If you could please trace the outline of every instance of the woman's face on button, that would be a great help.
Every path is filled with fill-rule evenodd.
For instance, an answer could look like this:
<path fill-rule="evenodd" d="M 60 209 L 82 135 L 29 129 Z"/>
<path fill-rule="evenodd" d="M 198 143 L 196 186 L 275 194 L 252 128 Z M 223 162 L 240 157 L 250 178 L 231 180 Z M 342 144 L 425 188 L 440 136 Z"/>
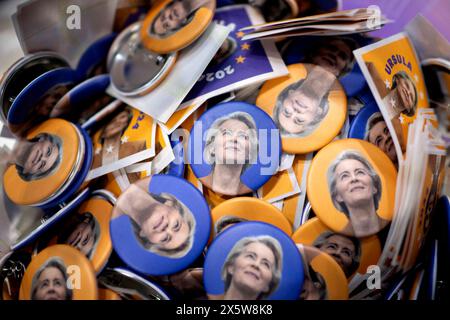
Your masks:
<path fill-rule="evenodd" d="M 59 154 L 58 146 L 47 139 L 42 139 L 30 145 L 29 153 L 23 167 L 23 173 L 28 174 L 38 174 L 49 171 L 53 165 L 58 158 Z"/>
<path fill-rule="evenodd" d="M 44 269 L 37 280 L 38 282 L 36 294 L 36 300 L 65 300 L 66 296 L 66 283 L 63 275 L 59 269 L 55 267 L 49 267 Z"/>
<path fill-rule="evenodd" d="M 355 255 L 356 249 L 353 242 L 345 236 L 337 235 L 337 234 L 329 237 L 319 249 L 324 252 L 330 255 L 341 267 L 347 276 L 350 268 L 351 268 Z"/>
<path fill-rule="evenodd" d="M 153 208 L 152 213 L 149 218 L 142 223 L 141 228 L 141 236 L 147 238 L 152 243 L 156 245 L 160 248 L 168 250 L 177 248 L 184 243 L 185 243 L 189 236 L 190 228 L 188 224 L 178 210 L 171 206 L 163 204 L 156 204 Z"/>
<path fill-rule="evenodd" d="M 177 1 L 165 8 L 154 22 L 154 30 L 157 35 L 163 35 L 166 33 L 179 27 L 187 17 L 189 13 L 185 9 L 181 1 Z"/>
<path fill-rule="evenodd" d="M 308 125 L 310 125 L 321 112 L 318 101 L 310 97 L 303 94 L 303 92 L 297 89 L 298 90 L 289 90 L 288 94 L 282 103 L 278 121 L 284 130 L 292 134 L 298 134 L 303 132 Z"/>
<path fill-rule="evenodd" d="M 268 292 L 275 268 L 275 257 L 271 249 L 261 242 L 254 242 L 247 245 L 241 253 L 235 260 L 233 265 L 228 268 L 228 272 L 232 275 L 232 282 L 236 283 L 240 287 L 244 286 L 256 293 Z"/>
<path fill-rule="evenodd" d="M 86 256 L 90 253 L 95 243 L 94 231 L 89 223 L 83 221 L 83 222 L 79 223 L 67 239 L 66 243 L 76 248 Z"/>
<path fill-rule="evenodd" d="M 414 102 L 416 98 L 415 95 L 414 85 L 410 80 L 402 78 L 398 78 L 397 83 L 397 90 L 400 101 L 403 107 L 407 110 L 411 110 L 414 106 Z"/>
<path fill-rule="evenodd" d="M 215 154 L 216 164 L 245 164 L 249 158 L 250 142 L 250 134 L 248 126 L 239 120 L 231 119 L 227 120 L 220 126 L 216 135 L 215 144 Z"/>
<path fill-rule="evenodd" d="M 360 161 L 353 159 L 345 159 L 338 164 L 335 171 L 336 189 L 337 194 L 335 199 L 339 202 L 344 202 L 348 208 L 360 205 L 365 205 L 369 201 L 373 201 L 373 196 L 377 191 L 374 186 L 372 178 L 369 174 L 368 170 Z"/>
<path fill-rule="evenodd" d="M 121 133 L 126 127 L 128 123 L 129 115 L 128 111 L 124 110 L 115 116 L 108 124 L 105 128 L 103 133 L 103 137 L 105 138 L 109 138 Z"/>
<path fill-rule="evenodd" d="M 391 135 L 385 121 L 380 121 L 374 125 L 369 131 L 368 137 L 370 142 L 375 145 L 379 148 L 384 151 L 385 154 L 389 156 L 389 157 L 394 163 L 397 161 L 397 157 L 396 152 Z"/>

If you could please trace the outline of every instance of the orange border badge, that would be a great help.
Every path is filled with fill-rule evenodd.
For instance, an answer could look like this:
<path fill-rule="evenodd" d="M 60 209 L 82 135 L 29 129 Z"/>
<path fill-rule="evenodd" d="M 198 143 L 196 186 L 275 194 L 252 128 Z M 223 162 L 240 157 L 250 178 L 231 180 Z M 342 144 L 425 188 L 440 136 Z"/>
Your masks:
<path fill-rule="evenodd" d="M 335 138 L 339 133 L 345 121 L 347 112 L 347 98 L 344 90 L 341 84 L 336 80 L 329 91 L 328 98 L 328 111 L 324 118 L 311 134 L 304 137 L 282 137 L 282 148 L 284 152 L 295 154 L 305 154 L 320 149 Z M 261 108 L 273 118 L 273 111 L 280 93 L 288 86 L 306 78 L 308 74 L 308 69 L 312 68 L 312 64 L 297 64 L 293 64 L 288 66 L 289 75 L 264 82 L 256 101 L 256 105 Z"/>

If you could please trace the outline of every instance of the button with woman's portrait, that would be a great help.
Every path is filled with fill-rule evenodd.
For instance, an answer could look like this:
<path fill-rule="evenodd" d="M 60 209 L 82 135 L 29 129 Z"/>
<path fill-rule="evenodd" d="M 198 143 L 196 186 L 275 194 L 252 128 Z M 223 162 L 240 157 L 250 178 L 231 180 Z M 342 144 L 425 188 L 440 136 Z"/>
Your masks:
<path fill-rule="evenodd" d="M 18 136 L 23 137 L 27 135 L 29 130 L 48 119 L 54 107 L 57 103 L 79 80 L 75 70 L 68 68 L 60 68 L 53 70 L 47 72 L 30 82 L 15 98 L 7 114 L 7 122 L 11 132 Z"/>
<path fill-rule="evenodd" d="M 373 236 L 361 239 L 351 236 L 347 236 L 343 234 L 337 233 L 331 230 L 326 226 L 316 217 L 311 219 L 297 229 L 292 236 L 295 243 L 302 244 L 315 247 L 331 256 L 343 270 L 346 277 L 351 278 L 355 273 L 366 274 L 368 266 L 376 265 L 381 254 L 381 245 L 377 236 Z"/>
<path fill-rule="evenodd" d="M 114 208 L 110 225 L 111 237 L 115 251 L 128 266 L 141 273 L 151 275 L 169 275 L 187 268 L 201 255 L 208 240 L 211 224 L 211 218 L 208 205 L 200 192 L 190 183 L 180 178 L 167 175 L 154 175 L 133 184 L 120 195 Z"/>
<path fill-rule="evenodd" d="M 17 204 L 22 205 L 42 206 L 69 188 L 71 183 L 86 163 L 85 155 L 86 145 L 82 133 L 73 124 L 61 119 L 49 119 L 30 131 L 26 140 L 21 140 L 16 149 L 15 164 L 9 166 L 4 175 L 3 179 L 5 191 L 10 200 Z"/>
<path fill-rule="evenodd" d="M 134 96 L 145 95 L 158 85 L 170 72 L 170 71 L 175 64 L 177 53 L 165 54 L 156 53 L 145 48 L 139 37 L 139 31 L 142 26 L 142 22 L 136 22 L 121 32 L 112 45 L 108 55 L 107 62 L 108 70 L 111 77 L 111 85 L 121 95 L 130 97 Z"/>
<path fill-rule="evenodd" d="M 170 298 L 165 291 L 156 284 L 140 276 L 125 268 L 106 268 L 98 277 L 99 287 L 104 289 L 99 292 L 99 297 L 100 299 L 104 298 L 103 294 L 105 290 L 109 291 L 106 297 L 110 301 L 112 297 L 116 300 L 120 299 L 125 300 L 170 300 Z"/>
<path fill-rule="evenodd" d="M 305 277 L 302 292 L 300 296 L 300 300 L 344 300 L 348 299 L 348 286 L 347 279 L 343 271 L 337 262 L 328 254 L 315 247 L 300 244 L 296 244 L 299 250 L 303 259 L 305 273 Z"/>
<path fill-rule="evenodd" d="M 3 121 L 7 124 L 7 119 L 9 111 L 16 98 L 25 87 L 38 77 L 54 69 L 70 67 L 69 62 L 57 53 L 51 52 L 40 52 L 27 55 L 14 63 L 3 75 L 0 80 L 0 100 L 1 110 L 0 114 Z"/>
<path fill-rule="evenodd" d="M 152 7 L 144 21 L 140 32 L 141 40 L 148 49 L 162 54 L 178 51 L 186 47 L 199 38 L 209 25 L 212 20 L 216 6 L 216 0 L 165 0 L 157 3 Z"/>
<path fill-rule="evenodd" d="M 347 112 L 347 100 L 345 92 L 334 74 L 322 67 L 310 64 L 294 64 L 288 66 L 289 75 L 265 82 L 261 89 L 255 104 L 272 117 L 280 132 L 282 139 L 282 148 L 284 152 L 294 154 L 303 154 L 318 150 L 334 139 L 338 135 L 344 124 Z"/>
<path fill-rule="evenodd" d="M 351 138 L 365 140 L 380 148 L 389 158 L 396 166 L 398 160 L 391 134 L 384 118 L 375 101 L 373 103 L 365 106 L 357 113 L 350 126 L 348 137 Z"/>
<path fill-rule="evenodd" d="M 296 246 L 286 233 L 271 225 L 261 222 L 243 222 L 229 228 L 217 236 L 207 252 L 204 268 L 204 283 L 209 299 L 214 300 L 276 300 L 280 299 L 289 300 L 297 299 L 300 295 L 304 277 L 304 270 L 301 256 Z"/>
<path fill-rule="evenodd" d="M 21 285 L 19 296 L 19 300 L 97 300 L 98 294 L 97 283 L 93 267 L 87 258 L 79 251 L 67 245 L 55 245 L 47 248 L 34 257 L 25 272 Z"/>
<path fill-rule="evenodd" d="M 193 126 L 189 140 L 188 159 L 193 172 L 204 186 L 219 194 L 230 196 L 242 195 L 255 191 L 265 184 L 276 171 L 278 167 L 281 155 L 281 150 L 279 133 L 270 117 L 265 112 L 253 105 L 242 102 L 228 102 L 217 105 L 205 112 Z"/>
<path fill-rule="evenodd" d="M 59 228 L 56 236 L 50 241 L 53 243 L 69 245 L 77 249 L 87 257 L 91 262 L 97 274 L 100 273 L 106 264 L 112 251 L 112 245 L 109 228 L 113 207 L 115 202 L 113 194 L 103 195 L 109 191 L 103 190 L 97 190 L 92 193 L 89 199 L 85 200 Z"/>
<path fill-rule="evenodd" d="M 354 139 L 345 139 L 332 142 L 318 152 L 312 161 L 308 175 L 307 188 L 307 195 L 316 216 L 333 231 L 360 238 L 376 234 L 389 224 L 393 217 L 396 188 L 397 171 L 394 165 L 387 155 L 377 147 L 366 141 Z"/>
<path fill-rule="evenodd" d="M 237 197 L 224 202 L 215 207 L 211 212 L 213 223 L 213 229 L 211 235 L 211 239 L 215 237 L 223 231 L 232 226 L 240 222 L 251 221 L 258 221 L 267 223 L 275 226 L 290 236 L 292 233 L 292 227 L 290 223 L 280 210 L 271 204 L 260 199 L 248 197 Z"/>

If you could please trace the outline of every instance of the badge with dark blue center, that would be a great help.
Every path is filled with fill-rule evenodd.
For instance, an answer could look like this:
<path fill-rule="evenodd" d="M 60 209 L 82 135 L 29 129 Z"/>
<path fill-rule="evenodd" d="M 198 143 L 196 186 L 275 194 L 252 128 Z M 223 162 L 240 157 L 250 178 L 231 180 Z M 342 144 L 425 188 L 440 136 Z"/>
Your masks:
<path fill-rule="evenodd" d="M 140 273 L 151 275 L 167 275 L 175 273 L 188 267 L 201 255 L 208 240 L 211 224 L 209 208 L 202 194 L 190 183 L 180 178 L 168 175 L 154 175 L 133 184 L 120 195 L 114 208 L 110 228 L 112 242 L 115 250 L 123 261 L 129 266 Z"/>
<path fill-rule="evenodd" d="M 204 283 L 209 299 L 216 300 L 276 300 L 280 299 L 293 300 L 299 298 L 304 278 L 304 270 L 301 256 L 295 244 L 283 231 L 271 225 L 261 222 L 243 222 L 223 231 L 214 241 L 208 250 L 204 266 Z"/>
<path fill-rule="evenodd" d="M 50 117 L 51 112 L 58 101 L 77 83 L 78 79 L 77 72 L 70 68 L 59 68 L 47 72 L 32 80 L 15 98 L 8 112 L 7 116 L 8 126 L 13 133 L 20 136 L 25 136 L 28 131 L 33 127 L 46 120 Z"/>
<path fill-rule="evenodd" d="M 10 109 L 16 98 L 24 88 L 37 78 L 52 70 L 69 67 L 69 63 L 61 56 L 52 52 L 37 52 L 39 53 L 29 54 L 15 62 L 10 68 L 8 68 L 0 80 L 0 95 L 1 115 L 2 119 L 5 123 Z"/>
<path fill-rule="evenodd" d="M 253 105 L 242 102 L 228 102 L 217 105 L 205 112 L 194 125 L 190 133 L 188 156 L 190 165 L 197 178 L 207 187 L 219 194 L 232 196 L 245 194 L 255 191 L 268 181 L 278 168 L 281 154 L 281 145 L 279 132 L 273 121 L 264 111 Z"/>

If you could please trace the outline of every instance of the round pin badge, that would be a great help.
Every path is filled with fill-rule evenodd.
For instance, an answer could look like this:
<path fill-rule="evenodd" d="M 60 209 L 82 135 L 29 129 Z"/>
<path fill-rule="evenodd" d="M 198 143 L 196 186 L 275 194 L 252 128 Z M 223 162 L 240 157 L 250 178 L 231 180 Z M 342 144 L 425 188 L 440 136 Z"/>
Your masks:
<path fill-rule="evenodd" d="M 47 248 L 34 257 L 31 261 L 26 270 L 21 284 L 19 296 L 19 300 L 96 300 L 98 296 L 97 283 L 94 270 L 88 259 L 79 251 L 67 245 L 56 245 Z"/>
<path fill-rule="evenodd" d="M 347 279 L 343 271 L 337 262 L 329 255 L 314 247 L 300 244 L 297 245 L 303 259 L 305 274 L 305 278 L 303 288 L 300 297 L 301 300 L 348 300 L 348 286 Z"/>
<path fill-rule="evenodd" d="M 282 139 L 282 148 L 284 152 L 294 154 L 304 154 L 320 149 L 331 141 L 338 135 L 344 124 L 347 112 L 347 100 L 345 92 L 334 74 L 321 67 L 310 64 L 294 64 L 288 66 L 289 75 L 268 81 L 263 85 L 256 101 L 256 105 L 263 109 L 267 114 L 271 116 L 280 131 Z"/>
<path fill-rule="evenodd" d="M 216 0 L 164 0 L 155 4 L 150 10 L 142 25 L 140 32 L 140 36 L 143 43 L 149 50 L 159 53 L 164 54 L 178 51 L 186 47 L 199 38 L 209 25 L 212 20 L 216 6 Z"/>
<path fill-rule="evenodd" d="M 302 244 L 315 247 L 331 256 L 339 264 L 347 278 L 351 277 L 357 272 L 364 275 L 370 265 L 376 265 L 381 253 L 381 245 L 377 236 L 368 237 L 363 239 L 359 239 L 355 237 L 345 235 L 334 232 L 324 225 L 317 217 L 311 219 L 294 232 L 292 238 L 296 244 Z"/>
<path fill-rule="evenodd" d="M 91 197 L 82 203 L 76 211 L 65 222 L 59 229 L 58 235 L 51 241 L 55 243 L 69 245 L 77 249 L 85 255 L 91 262 L 97 274 L 99 274 L 108 261 L 112 251 L 112 244 L 110 236 L 110 223 L 114 202 L 109 201 L 114 196 L 106 197 L 102 195 L 104 191 L 99 190 L 92 193 Z"/>
<path fill-rule="evenodd" d="M 9 110 L 17 97 L 23 89 L 35 79 L 49 71 L 60 68 L 65 68 L 69 67 L 69 63 L 61 56 L 52 52 L 41 52 L 39 53 L 29 54 L 15 62 L 4 74 L 0 80 L 0 100 L 1 110 L 0 114 L 5 124 L 6 122 Z"/>
<path fill-rule="evenodd" d="M 348 137 L 351 138 L 365 140 L 380 148 L 389 158 L 394 164 L 397 164 L 397 155 L 393 141 L 385 120 L 375 101 L 373 103 L 365 106 L 357 113 L 350 126 Z"/>
<path fill-rule="evenodd" d="M 205 112 L 194 125 L 190 133 L 188 155 L 189 162 L 193 172 L 203 185 L 222 195 L 233 196 L 246 194 L 255 191 L 267 182 L 276 171 L 281 157 L 281 150 L 279 133 L 274 123 L 265 112 L 253 105 L 242 102 L 228 102 L 217 105 Z"/>
<path fill-rule="evenodd" d="M 307 184 L 307 196 L 315 213 L 320 220 L 334 231 L 359 238 L 376 234 L 389 224 L 392 219 L 394 208 L 397 173 L 396 168 L 385 153 L 375 146 L 368 142 L 355 139 L 344 139 L 335 141 L 322 148 L 313 159 L 309 170 Z"/>
<path fill-rule="evenodd" d="M 128 300 L 170 300 L 170 298 L 164 290 L 154 283 L 134 273 L 127 269 L 121 268 L 108 268 L 99 275 L 98 283 L 107 290 L 115 293 L 115 295 L 109 294 L 115 298 L 119 295 L 119 299 Z"/>
<path fill-rule="evenodd" d="M 51 119 L 30 130 L 26 141 L 24 141 L 19 145 L 17 153 L 16 164 L 9 166 L 4 175 L 3 179 L 5 191 L 9 198 L 15 203 L 21 205 L 38 205 L 46 204 L 50 199 L 63 191 L 62 185 L 67 187 L 67 182 L 71 181 L 76 174 L 83 162 L 85 146 L 81 134 L 74 125 L 64 120 L 58 119 Z"/>
<path fill-rule="evenodd" d="M 168 74 L 174 65 L 176 60 L 177 53 L 165 54 L 160 54 L 150 51 L 144 47 L 139 37 L 139 31 L 141 28 L 141 22 L 137 22 L 125 29 L 116 39 L 112 45 L 108 55 L 107 65 L 111 79 L 111 85 L 115 90 L 124 96 L 136 96 L 143 95 L 149 92 L 159 84 Z"/>
<path fill-rule="evenodd" d="M 214 208 L 211 212 L 214 227 L 212 231 L 211 238 L 216 236 L 228 228 L 240 222 L 253 221 L 258 221 L 267 223 L 277 227 L 288 235 L 292 235 L 292 226 L 282 212 L 269 203 L 256 198 L 244 197 L 238 197 L 225 201 Z"/>
<path fill-rule="evenodd" d="M 92 164 L 93 158 L 93 151 L 92 142 L 87 132 L 81 128 L 77 127 L 77 132 L 81 134 L 82 142 L 80 150 L 80 155 L 72 175 L 58 192 L 50 198 L 50 200 L 42 204 L 37 204 L 34 206 L 38 206 L 46 210 L 53 210 L 55 207 L 60 208 L 61 204 L 65 203 L 75 195 L 79 194 L 82 190 L 88 187 L 90 182 L 85 180 Z"/>
<path fill-rule="evenodd" d="M 110 75 L 99 75 L 86 80 L 77 85 L 64 95 L 56 104 L 50 113 L 50 118 L 62 118 L 77 123 L 83 123 L 97 112 L 103 107 L 110 103 L 113 99 L 112 97 L 105 93 L 110 83 Z"/>
<path fill-rule="evenodd" d="M 27 132 L 33 127 L 41 123 L 49 118 L 51 112 L 56 104 L 78 81 L 78 75 L 72 68 L 59 68 L 47 72 L 32 80 L 15 98 L 8 112 L 7 117 L 8 126 L 15 135 L 22 136 L 26 136 Z"/>
<path fill-rule="evenodd" d="M 154 175 L 134 183 L 120 195 L 114 208 L 110 228 L 112 242 L 115 250 L 124 262 L 138 272 L 151 275 L 168 275 L 183 270 L 193 263 L 201 254 L 208 240 L 211 224 L 211 219 L 208 206 L 202 194 L 192 185 L 183 179 L 167 175 Z"/>
<path fill-rule="evenodd" d="M 204 265 L 204 283 L 209 299 L 214 300 L 296 300 L 300 295 L 304 277 L 303 263 L 298 249 L 289 237 L 281 230 L 271 225 L 261 222 L 242 222 L 225 230 L 217 237 L 208 249 Z"/>

